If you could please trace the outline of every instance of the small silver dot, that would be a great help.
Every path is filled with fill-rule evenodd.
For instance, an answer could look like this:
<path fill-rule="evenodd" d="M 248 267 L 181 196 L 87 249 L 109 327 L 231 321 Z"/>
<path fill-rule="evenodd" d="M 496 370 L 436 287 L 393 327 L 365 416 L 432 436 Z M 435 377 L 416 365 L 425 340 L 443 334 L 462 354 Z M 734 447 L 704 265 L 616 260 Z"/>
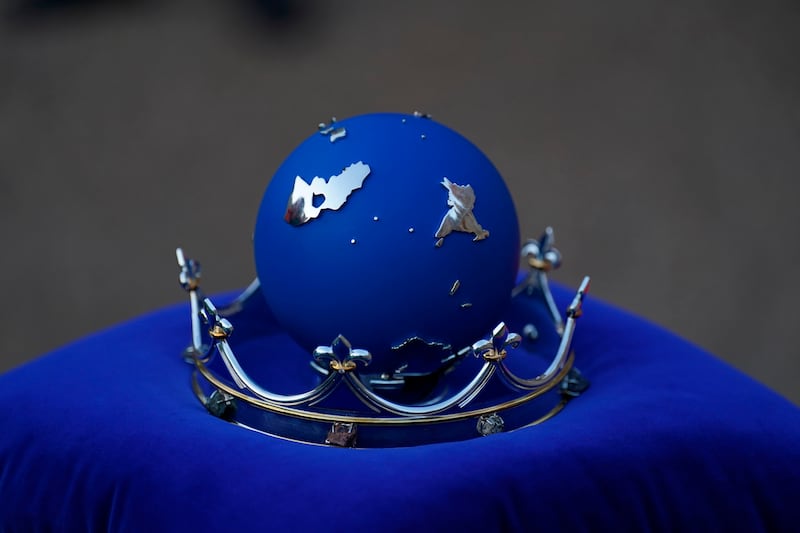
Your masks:
<path fill-rule="evenodd" d="M 354 238 L 350 240 L 350 243 L 354 245 L 357 242 L 356 239 L 354 239 Z"/>
<path fill-rule="evenodd" d="M 411 226 L 408 230 L 409 233 L 412 233 L 416 230 L 412 227 Z"/>
<path fill-rule="evenodd" d="M 406 123 L 406 119 L 404 118 L 400 120 L 402 121 L 401 122 L 405 124 Z"/>
<path fill-rule="evenodd" d="M 378 221 L 379 219 L 379 217 L 378 216 L 374 216 L 373 219 L 373 221 Z"/>
<path fill-rule="evenodd" d="M 423 134 L 419 137 L 423 140 L 427 139 L 426 138 L 426 135 L 424 134 Z"/>

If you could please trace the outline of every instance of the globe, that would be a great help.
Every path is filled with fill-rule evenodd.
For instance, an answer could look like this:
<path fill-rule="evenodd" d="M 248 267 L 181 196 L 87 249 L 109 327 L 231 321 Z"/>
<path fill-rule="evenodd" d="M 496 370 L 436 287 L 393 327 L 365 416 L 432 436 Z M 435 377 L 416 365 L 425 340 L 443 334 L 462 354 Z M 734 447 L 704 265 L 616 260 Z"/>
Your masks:
<path fill-rule="evenodd" d="M 323 126 L 296 148 L 273 174 L 260 205 L 253 239 L 256 268 L 262 292 L 279 325 L 305 350 L 328 345 L 341 334 L 356 348 L 367 349 L 372 355 L 371 369 L 379 373 L 433 373 L 461 349 L 488 335 L 508 308 L 518 266 L 519 228 L 513 200 L 500 174 L 486 156 L 466 138 L 424 115 L 388 114 L 365 114 Z"/>

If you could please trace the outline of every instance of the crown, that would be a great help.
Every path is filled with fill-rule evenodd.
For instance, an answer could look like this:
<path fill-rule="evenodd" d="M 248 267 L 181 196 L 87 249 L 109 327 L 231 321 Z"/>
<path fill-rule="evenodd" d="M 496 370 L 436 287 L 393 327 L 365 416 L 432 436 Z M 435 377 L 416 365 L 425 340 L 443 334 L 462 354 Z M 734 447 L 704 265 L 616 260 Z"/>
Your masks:
<path fill-rule="evenodd" d="M 191 315 L 191 342 L 183 357 L 193 368 L 191 381 L 194 394 L 212 415 L 240 426 L 275 437 L 311 444 L 347 447 L 400 447 L 469 439 L 536 425 L 554 416 L 589 387 L 589 382 L 574 366 L 573 337 L 590 281 L 586 276 L 563 314 L 557 307 L 548 282 L 548 274 L 561 265 L 561 255 L 554 246 L 553 230 L 548 227 L 540 238 L 528 240 L 520 250 L 526 273 L 519 279 L 511 294 L 514 318 L 521 326 L 522 335 L 511 331 L 504 321 L 467 346 L 449 350 L 438 368 L 428 373 L 407 372 L 402 367 L 392 372 L 370 373 L 371 352 L 344 332 L 304 356 L 306 361 L 298 364 L 300 349 L 275 323 L 256 278 L 234 301 L 219 307 L 203 294 L 200 285 L 200 262 L 187 258 L 180 247 L 176 250 L 180 284 L 189 296 Z M 553 357 L 542 357 L 542 350 L 552 347 Z M 289 384 L 303 388 L 292 391 L 284 390 Z"/>

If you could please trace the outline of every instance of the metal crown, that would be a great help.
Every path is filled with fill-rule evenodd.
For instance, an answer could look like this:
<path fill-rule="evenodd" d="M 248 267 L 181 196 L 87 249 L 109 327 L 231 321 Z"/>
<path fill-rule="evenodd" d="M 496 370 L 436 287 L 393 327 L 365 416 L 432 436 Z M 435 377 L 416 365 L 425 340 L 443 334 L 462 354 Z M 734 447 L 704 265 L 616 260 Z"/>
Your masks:
<path fill-rule="evenodd" d="M 468 439 L 535 425 L 555 416 L 571 399 L 580 395 L 590 384 L 573 365 L 572 339 L 589 285 L 589 277 L 584 278 L 564 316 L 559 312 L 550 290 L 547 274 L 561 265 L 561 255 L 553 246 L 553 230 L 548 227 L 540 239 L 527 241 L 520 252 L 529 273 L 512 291 L 512 298 L 533 298 L 543 305 L 560 342 L 548 367 L 533 377 L 520 377 L 509 367 L 507 359 L 533 356 L 513 351 L 522 343 L 535 341 L 539 333 L 531 321 L 521 335 L 511 332 L 504 322 L 500 322 L 489 335 L 456 352 L 445 361 L 437 377 L 439 392 L 419 401 L 403 402 L 402 390 L 420 376 L 403 375 L 401 368 L 393 375 L 368 375 L 371 352 L 355 347 L 341 334 L 328 345 L 316 348 L 310 356 L 311 371 L 318 373 L 317 385 L 305 392 L 288 395 L 271 392 L 251 378 L 234 352 L 230 339 L 237 319 L 252 319 L 262 296 L 257 278 L 235 301 L 220 309 L 200 292 L 200 263 L 186 258 L 180 248 L 176 249 L 180 284 L 189 295 L 191 310 L 191 343 L 184 353 L 185 360 L 194 366 L 192 390 L 211 414 L 224 420 L 272 436 L 312 444 L 348 447 L 398 447 Z M 469 356 L 483 360 L 476 374 L 453 384 L 447 381 L 456 364 Z M 263 357 L 277 357 L 266 352 Z"/>

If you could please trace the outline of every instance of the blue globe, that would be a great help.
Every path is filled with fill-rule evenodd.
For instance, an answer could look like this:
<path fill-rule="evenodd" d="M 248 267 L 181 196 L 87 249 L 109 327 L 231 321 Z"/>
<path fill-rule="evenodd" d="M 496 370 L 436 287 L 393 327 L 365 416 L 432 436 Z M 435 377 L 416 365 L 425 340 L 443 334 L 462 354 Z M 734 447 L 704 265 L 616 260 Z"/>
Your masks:
<path fill-rule="evenodd" d="M 488 158 L 466 138 L 427 117 L 401 114 L 366 114 L 337 122 L 306 139 L 277 169 L 262 198 L 254 234 L 255 263 L 264 297 L 280 325 L 306 350 L 329 344 L 341 333 L 355 347 L 369 350 L 373 357 L 371 368 L 380 373 L 428 373 L 439 369 L 447 356 L 488 335 L 507 310 L 518 267 L 519 228 L 513 200 L 502 178 Z"/>

